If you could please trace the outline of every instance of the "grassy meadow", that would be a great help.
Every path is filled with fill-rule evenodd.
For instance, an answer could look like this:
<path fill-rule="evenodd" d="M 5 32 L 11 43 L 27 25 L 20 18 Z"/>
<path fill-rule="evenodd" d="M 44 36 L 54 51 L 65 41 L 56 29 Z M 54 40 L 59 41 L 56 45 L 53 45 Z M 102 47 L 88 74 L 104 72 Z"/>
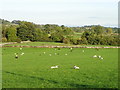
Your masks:
<path fill-rule="evenodd" d="M 13 47 L 3 47 L 2 50 L 2 69 L 3 67 L 2 76 L 3 74 L 2 80 L 3 78 L 2 84 L 3 88 L 117 88 L 118 86 L 118 49 L 101 49 L 97 50 L 97 49 L 77 48 L 73 48 L 73 49 L 72 53 L 69 48 L 61 48 L 60 50 L 57 48 L 22 48 L 22 50 L 19 49 L 21 48 Z M 102 60 L 98 58 L 93 58 L 94 55 L 101 55 L 104 59 Z M 59 65 L 59 69 L 51 69 L 50 67 L 55 65 Z M 74 64 L 75 65 L 80 67 L 80 69 L 79 70 L 73 69 Z M 15 53 L 18 53 L 19 57 L 17 60 L 15 57 Z M 23 51 L 25 55 L 20 55 Z M 55 52 L 56 53 L 58 54 L 56 56 Z"/>
<path fill-rule="evenodd" d="M 9 44 L 8 45 L 6 44 L 5 46 L 74 46 L 87 47 L 118 47 L 118 46 L 104 45 L 77 45 L 67 44 L 55 42 L 27 42 L 23 43 Z"/>

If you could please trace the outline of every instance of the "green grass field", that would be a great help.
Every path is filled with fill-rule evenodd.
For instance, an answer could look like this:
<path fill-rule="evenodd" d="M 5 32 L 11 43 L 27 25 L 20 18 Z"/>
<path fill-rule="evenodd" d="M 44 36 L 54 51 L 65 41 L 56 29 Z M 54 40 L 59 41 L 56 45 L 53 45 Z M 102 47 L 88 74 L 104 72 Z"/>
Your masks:
<path fill-rule="evenodd" d="M 3 79 L 2 84 L 3 88 L 117 88 L 118 86 L 118 49 L 103 49 L 95 50 L 97 49 L 78 48 L 74 48 L 72 52 L 69 51 L 71 50 L 67 48 L 63 48 L 60 50 L 55 50 L 55 48 L 24 48 L 21 50 L 18 48 L 11 48 L 6 47 L 2 48 L 2 63 L 3 73 L 2 71 Z M 93 55 L 97 54 L 95 55 L 100 55 L 105 59 L 101 60 L 98 58 L 93 58 Z M 50 67 L 55 65 L 59 65 L 59 69 L 51 69 Z M 79 70 L 73 69 L 74 64 L 75 65 L 80 67 L 80 69 Z M 15 56 L 14 52 L 19 54 L 19 58 L 15 60 Z M 20 53 L 24 52 L 25 54 L 21 56 Z M 59 55 L 55 55 L 55 53 L 59 53 Z M 50 54 L 52 55 L 50 57 L 49 53 Z M 42 52 L 46 52 L 45 54 Z"/>
<path fill-rule="evenodd" d="M 89 47 L 118 47 L 116 46 L 101 45 L 77 45 L 67 44 L 54 42 L 28 42 L 26 43 L 19 43 L 6 45 L 4 46 L 76 46 Z"/>

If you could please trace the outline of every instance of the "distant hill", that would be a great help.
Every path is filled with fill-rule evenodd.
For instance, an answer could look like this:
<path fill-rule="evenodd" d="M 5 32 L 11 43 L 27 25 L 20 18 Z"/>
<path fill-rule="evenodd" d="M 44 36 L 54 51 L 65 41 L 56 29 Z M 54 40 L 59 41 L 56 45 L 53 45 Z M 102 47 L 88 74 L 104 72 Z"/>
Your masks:
<path fill-rule="evenodd" d="M 11 23 L 11 22 L 0 18 L 0 24 L 10 25 Z"/>

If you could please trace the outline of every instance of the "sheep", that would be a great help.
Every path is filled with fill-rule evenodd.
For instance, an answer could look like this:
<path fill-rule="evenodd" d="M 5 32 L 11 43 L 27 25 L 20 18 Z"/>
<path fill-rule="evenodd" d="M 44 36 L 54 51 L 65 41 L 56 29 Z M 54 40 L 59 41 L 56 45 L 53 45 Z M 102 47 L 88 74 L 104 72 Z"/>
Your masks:
<path fill-rule="evenodd" d="M 84 50 L 81 51 L 84 52 Z"/>
<path fill-rule="evenodd" d="M 57 55 L 57 53 L 54 54 Z"/>
<path fill-rule="evenodd" d="M 75 69 L 79 69 L 80 68 L 76 66 L 72 67 Z"/>
<path fill-rule="evenodd" d="M 70 48 L 71 53 L 73 49 L 74 48 Z"/>
<path fill-rule="evenodd" d="M 19 49 L 22 50 L 22 48 Z"/>
<path fill-rule="evenodd" d="M 42 52 L 45 54 L 47 52 Z"/>
<path fill-rule="evenodd" d="M 67 55 L 69 54 L 64 54 Z"/>
<path fill-rule="evenodd" d="M 96 58 L 97 56 L 98 55 L 94 55 L 93 58 Z"/>
<path fill-rule="evenodd" d="M 15 58 L 18 59 L 18 55 L 15 55 Z"/>
<path fill-rule="evenodd" d="M 100 54 L 98 57 L 99 58 L 101 58 Z"/>
<path fill-rule="evenodd" d="M 103 57 L 99 58 L 103 60 L 104 58 Z"/>
<path fill-rule="evenodd" d="M 51 69 L 59 68 L 58 67 L 58 65 L 54 66 L 52 66 Z"/>
<path fill-rule="evenodd" d="M 52 56 L 50 53 L 49 56 Z"/>
<path fill-rule="evenodd" d="M 21 53 L 21 55 L 24 55 L 24 53 Z"/>

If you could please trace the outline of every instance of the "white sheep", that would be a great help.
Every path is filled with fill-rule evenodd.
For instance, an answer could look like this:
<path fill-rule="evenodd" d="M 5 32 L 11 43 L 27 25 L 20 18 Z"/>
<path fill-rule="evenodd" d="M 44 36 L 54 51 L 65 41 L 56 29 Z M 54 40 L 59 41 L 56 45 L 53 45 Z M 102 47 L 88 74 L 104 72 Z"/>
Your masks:
<path fill-rule="evenodd" d="M 76 66 L 72 67 L 75 69 L 79 69 L 80 68 Z"/>
<path fill-rule="evenodd" d="M 103 57 L 99 58 L 103 60 Z"/>
<path fill-rule="evenodd" d="M 99 58 L 101 58 L 100 54 L 98 57 Z"/>
<path fill-rule="evenodd" d="M 42 52 L 45 54 L 47 52 Z"/>
<path fill-rule="evenodd" d="M 93 58 L 96 58 L 97 56 L 98 55 L 94 55 Z"/>
<path fill-rule="evenodd" d="M 58 65 L 54 66 L 52 66 L 51 69 L 59 68 L 58 67 Z"/>
<path fill-rule="evenodd" d="M 19 49 L 22 50 L 22 48 Z"/>
<path fill-rule="evenodd" d="M 81 51 L 84 52 L 84 50 Z"/>
<path fill-rule="evenodd" d="M 49 56 L 52 56 L 52 54 L 49 54 Z"/>
<path fill-rule="evenodd" d="M 54 54 L 57 55 L 57 53 Z"/>
<path fill-rule="evenodd" d="M 18 55 L 15 55 L 15 58 L 18 59 Z"/>
<path fill-rule="evenodd" d="M 21 55 L 24 55 L 24 53 L 21 53 Z"/>
<path fill-rule="evenodd" d="M 67 55 L 69 54 L 64 54 Z"/>

